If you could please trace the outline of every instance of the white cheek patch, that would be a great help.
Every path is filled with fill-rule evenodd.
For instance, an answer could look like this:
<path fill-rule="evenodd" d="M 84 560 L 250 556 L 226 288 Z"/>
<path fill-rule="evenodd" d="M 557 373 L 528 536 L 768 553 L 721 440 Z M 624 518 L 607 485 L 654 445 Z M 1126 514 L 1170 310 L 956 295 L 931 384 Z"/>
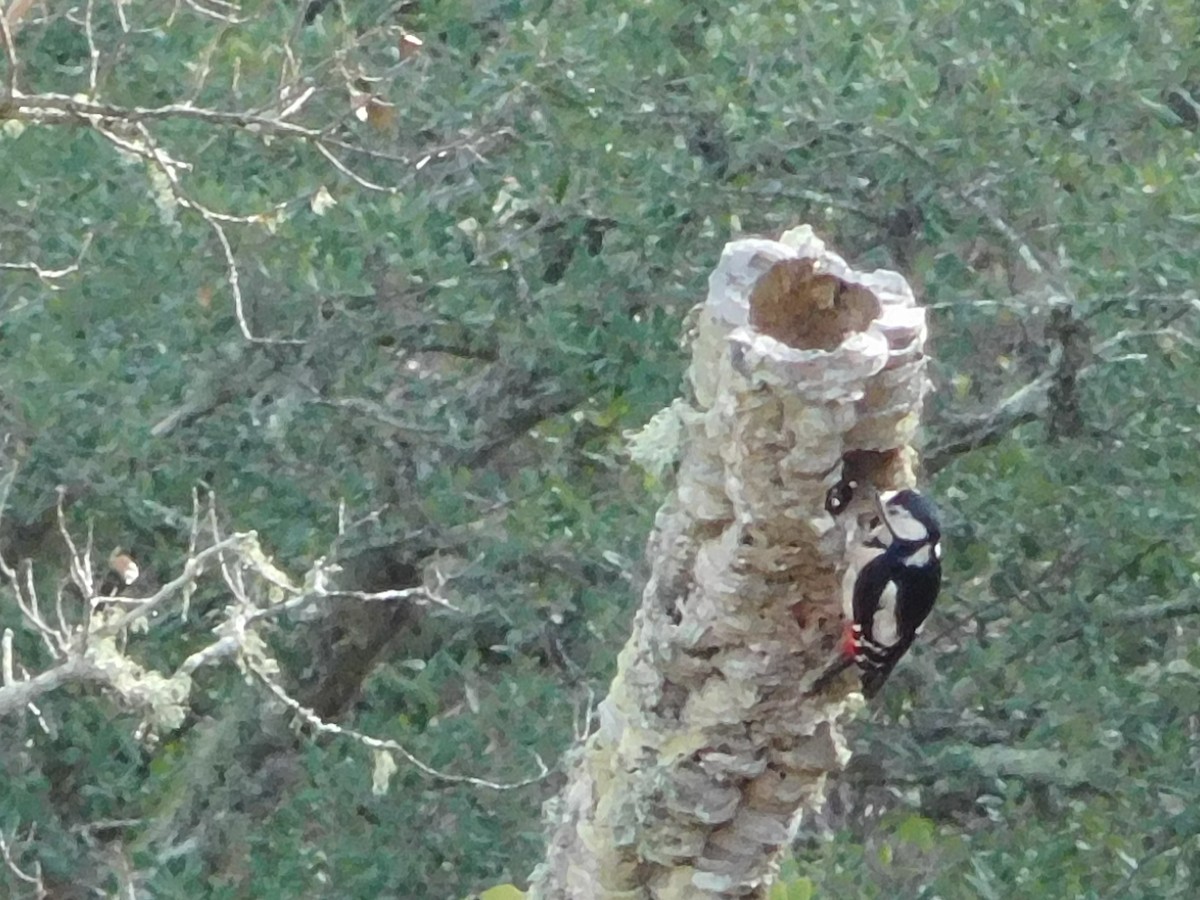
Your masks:
<path fill-rule="evenodd" d="M 897 643 L 899 638 L 896 616 L 896 609 L 897 589 L 895 584 L 889 582 L 881 595 L 879 607 L 871 622 L 873 643 L 883 647 L 889 647 Z"/>
<path fill-rule="evenodd" d="M 934 558 L 940 560 L 942 557 L 942 547 L 940 542 L 933 544 L 933 552 Z"/>
<path fill-rule="evenodd" d="M 885 510 L 888 526 L 897 539 L 904 541 L 920 541 L 928 538 L 928 532 L 926 527 L 912 516 L 905 508 L 897 506 L 887 506 Z"/>

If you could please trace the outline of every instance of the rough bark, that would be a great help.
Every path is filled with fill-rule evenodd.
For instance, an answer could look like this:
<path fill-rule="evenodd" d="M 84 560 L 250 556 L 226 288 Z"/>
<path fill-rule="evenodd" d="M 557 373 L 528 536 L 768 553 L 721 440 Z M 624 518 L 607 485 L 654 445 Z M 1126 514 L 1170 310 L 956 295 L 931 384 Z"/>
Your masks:
<path fill-rule="evenodd" d="M 911 447 L 925 390 L 925 316 L 904 279 L 894 272 L 855 272 L 804 227 L 774 240 L 742 240 L 727 245 L 700 311 L 689 375 L 690 394 L 657 422 L 653 433 L 676 435 L 677 487 L 659 512 L 648 546 L 650 577 L 608 696 L 599 707 L 599 728 L 570 758 L 565 789 L 547 808 L 550 836 L 546 860 L 534 874 L 530 897 L 579 900 L 762 897 L 777 859 L 804 812 L 820 808 L 826 779 L 849 762 L 841 727 L 860 704 L 851 674 L 828 690 L 810 694 L 812 682 L 833 659 L 842 620 L 842 583 L 848 564 L 848 512 L 835 517 L 825 510 L 827 494 L 851 467 L 855 478 L 887 489 L 911 484 L 915 454 Z"/>

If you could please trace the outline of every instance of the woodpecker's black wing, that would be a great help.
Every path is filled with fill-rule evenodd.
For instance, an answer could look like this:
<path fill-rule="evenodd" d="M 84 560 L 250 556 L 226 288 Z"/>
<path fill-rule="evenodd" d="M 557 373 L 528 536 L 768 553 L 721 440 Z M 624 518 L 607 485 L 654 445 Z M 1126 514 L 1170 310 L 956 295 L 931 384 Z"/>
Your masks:
<path fill-rule="evenodd" d="M 865 698 L 873 697 L 887 680 L 895 666 L 912 645 L 921 626 L 932 610 L 940 587 L 941 578 L 940 565 L 935 552 L 927 546 L 923 552 L 924 563 L 913 564 L 913 552 L 894 543 L 885 553 L 864 568 L 855 586 L 853 601 L 858 640 L 856 660 L 862 672 L 862 688 Z"/>
<path fill-rule="evenodd" d="M 898 589 L 892 578 L 895 562 L 892 554 L 885 551 L 867 563 L 860 571 L 854 583 L 852 599 L 852 612 L 860 653 L 864 644 L 870 649 L 880 646 L 886 646 L 896 641 L 888 632 L 894 631 L 898 620 L 896 613 Z"/>

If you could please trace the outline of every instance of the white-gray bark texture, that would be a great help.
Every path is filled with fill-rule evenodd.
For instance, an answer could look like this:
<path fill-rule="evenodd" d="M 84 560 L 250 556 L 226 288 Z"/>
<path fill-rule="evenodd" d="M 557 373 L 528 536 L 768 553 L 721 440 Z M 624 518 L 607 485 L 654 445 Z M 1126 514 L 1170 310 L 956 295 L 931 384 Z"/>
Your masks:
<path fill-rule="evenodd" d="M 676 488 L 659 512 L 647 549 L 650 577 L 609 693 L 599 708 L 599 729 L 571 755 L 563 793 L 548 806 L 549 844 L 546 860 L 534 874 L 531 898 L 581 900 L 761 897 L 800 816 L 821 806 L 827 776 L 843 769 L 849 757 L 841 728 L 860 703 L 852 672 L 825 691 L 810 693 L 813 681 L 834 659 L 843 618 L 842 587 L 854 509 L 835 517 L 826 510 L 827 494 L 846 474 L 881 489 L 911 485 L 915 453 L 911 447 L 925 391 L 925 316 L 904 279 L 894 272 L 855 272 L 805 227 L 786 233 L 780 241 L 742 240 L 728 244 L 711 280 L 693 341 L 689 398 L 678 401 L 652 431 L 676 436 L 678 466 Z"/>

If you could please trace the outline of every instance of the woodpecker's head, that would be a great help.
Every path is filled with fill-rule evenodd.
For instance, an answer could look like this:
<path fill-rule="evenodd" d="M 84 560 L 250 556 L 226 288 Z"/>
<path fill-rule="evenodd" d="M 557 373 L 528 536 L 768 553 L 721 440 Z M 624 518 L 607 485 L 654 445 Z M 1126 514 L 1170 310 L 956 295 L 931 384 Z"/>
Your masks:
<path fill-rule="evenodd" d="M 939 555 L 940 525 L 936 510 L 931 502 L 914 490 L 906 490 L 882 492 L 877 496 L 880 515 L 894 542 L 905 545 L 923 545 L 933 547 L 935 556 Z"/>

